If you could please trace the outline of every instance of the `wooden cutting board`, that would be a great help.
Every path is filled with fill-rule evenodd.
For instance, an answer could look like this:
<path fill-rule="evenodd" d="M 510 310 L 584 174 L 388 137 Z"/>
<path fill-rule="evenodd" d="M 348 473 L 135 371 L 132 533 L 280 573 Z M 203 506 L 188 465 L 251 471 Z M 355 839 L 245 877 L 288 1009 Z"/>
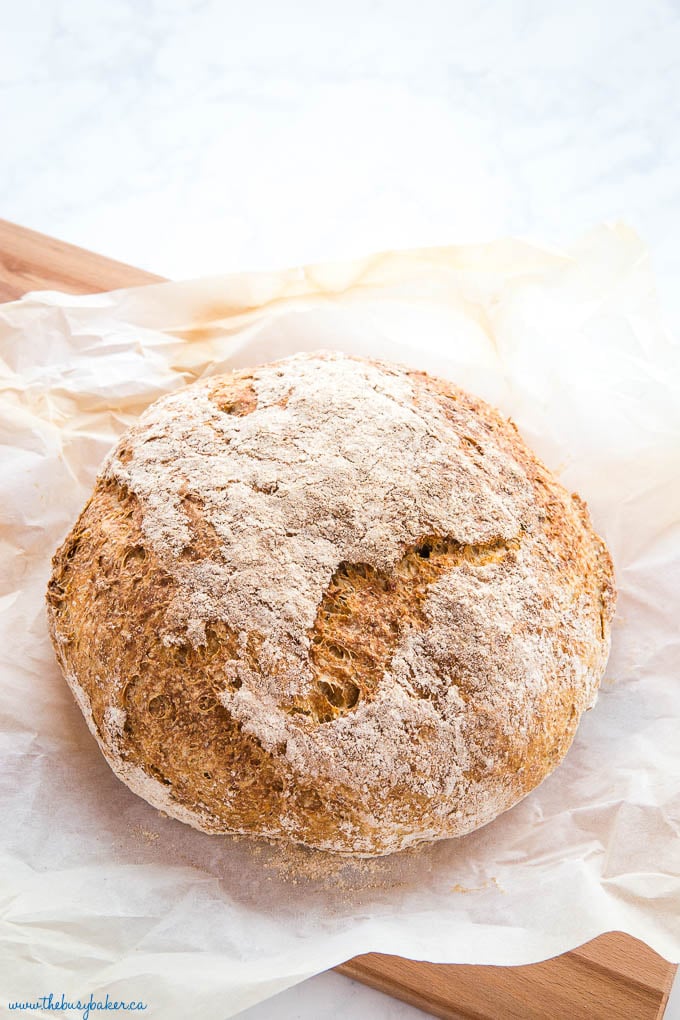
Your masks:
<path fill-rule="evenodd" d="M 658 1020 L 662 1017 L 676 968 L 639 941 L 619 933 L 610 933 L 566 954 L 540 964 L 511 968 L 433 964 L 377 954 L 359 956 L 336 968 L 344 974 L 412 1004 L 433 1015 L 450 1020 Z M 29 290 L 50 289 L 80 294 L 157 282 L 162 278 L 0 220 L 0 301 L 14 300 Z"/>

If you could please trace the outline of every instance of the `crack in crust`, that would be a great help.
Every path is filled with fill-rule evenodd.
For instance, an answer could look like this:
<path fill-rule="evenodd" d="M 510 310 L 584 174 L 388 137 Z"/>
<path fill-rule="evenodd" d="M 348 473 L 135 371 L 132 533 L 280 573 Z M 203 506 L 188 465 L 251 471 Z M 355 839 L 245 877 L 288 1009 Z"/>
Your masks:
<path fill-rule="evenodd" d="M 489 542 L 475 545 L 460 543 L 450 536 L 429 534 L 410 545 L 391 571 L 380 570 L 367 563 L 342 562 L 334 573 L 319 606 L 314 626 L 310 632 L 310 655 L 314 676 L 312 690 L 295 698 L 289 710 L 312 718 L 317 722 L 328 722 L 355 709 L 359 702 L 372 699 L 405 632 L 422 630 L 429 624 L 425 604 L 430 587 L 441 577 L 463 564 L 482 567 L 497 563 L 520 548 L 520 539 L 496 538 Z"/>

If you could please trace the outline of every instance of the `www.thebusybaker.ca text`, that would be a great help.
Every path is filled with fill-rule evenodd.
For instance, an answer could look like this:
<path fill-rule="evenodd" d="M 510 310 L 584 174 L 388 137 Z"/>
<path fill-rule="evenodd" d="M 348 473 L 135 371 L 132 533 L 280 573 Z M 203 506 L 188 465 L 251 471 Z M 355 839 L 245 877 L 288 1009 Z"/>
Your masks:
<path fill-rule="evenodd" d="M 146 1010 L 148 1005 L 140 1000 L 121 1000 L 111 999 L 107 992 L 105 999 L 95 999 L 93 995 L 84 1001 L 79 999 L 74 1001 L 70 1000 L 62 993 L 60 999 L 51 993 L 32 1001 L 10 1001 L 8 1005 L 10 1010 L 26 1010 L 31 1011 L 40 1009 L 56 1011 L 76 1011 L 80 1013 L 83 1020 L 89 1020 L 92 1011 L 128 1011 L 133 1012 Z"/>

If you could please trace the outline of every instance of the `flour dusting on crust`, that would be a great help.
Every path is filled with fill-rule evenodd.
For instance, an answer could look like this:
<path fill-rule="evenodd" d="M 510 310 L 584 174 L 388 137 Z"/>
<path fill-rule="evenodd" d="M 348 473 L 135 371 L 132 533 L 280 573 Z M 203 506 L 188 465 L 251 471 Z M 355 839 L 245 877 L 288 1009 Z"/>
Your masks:
<path fill-rule="evenodd" d="M 593 704 L 608 652 L 613 596 L 610 560 L 579 499 L 566 493 L 523 444 L 514 427 L 486 405 L 442 381 L 397 365 L 318 351 L 198 383 L 154 403 L 109 456 L 98 481 L 98 492 L 113 486 L 130 501 L 131 569 L 158 572 L 159 614 L 152 634 L 131 622 L 128 642 L 140 647 L 124 681 L 105 680 L 98 737 L 114 770 L 148 801 L 206 831 L 250 832 L 291 839 L 334 852 L 384 854 L 426 840 L 464 833 L 485 824 L 540 782 L 565 754 L 582 712 Z M 214 764 L 203 768 L 204 796 L 182 803 L 183 774 L 171 775 L 166 758 L 151 767 L 135 759 L 134 712 L 143 691 L 149 714 L 179 720 L 178 698 L 169 688 L 156 690 L 139 663 L 186 661 L 185 648 L 198 662 L 222 653 L 217 674 L 211 665 L 210 692 L 236 737 L 253 743 L 251 759 L 273 764 L 267 789 L 236 765 L 218 782 Z M 58 608 L 51 611 L 52 631 L 71 674 L 78 672 L 77 656 L 59 624 L 82 550 L 58 565 Z M 336 612 L 345 643 L 320 657 L 322 623 L 332 629 Z M 238 806 L 245 788 L 263 802 L 259 826 Z M 394 619 L 389 614 L 390 591 L 407 601 L 413 590 L 413 612 Z M 99 672 L 119 656 L 112 625 Z M 351 608 L 360 595 L 376 617 L 354 621 Z M 202 768 L 193 736 L 184 772 Z M 380 676 L 370 667 L 373 644 L 387 658 Z M 79 603 L 69 626 L 87 627 L 87 607 Z M 119 531 L 103 523 L 99 542 L 115 541 Z M 160 795 L 153 768 L 164 777 Z"/>

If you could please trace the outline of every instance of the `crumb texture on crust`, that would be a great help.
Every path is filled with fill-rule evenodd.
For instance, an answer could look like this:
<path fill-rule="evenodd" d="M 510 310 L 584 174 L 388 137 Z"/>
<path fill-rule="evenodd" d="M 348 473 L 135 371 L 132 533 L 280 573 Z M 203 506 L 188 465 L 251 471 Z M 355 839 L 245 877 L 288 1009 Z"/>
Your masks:
<path fill-rule="evenodd" d="M 339 853 L 377 856 L 423 841 L 464 834 L 491 820 L 535 787 L 563 759 L 584 710 L 593 704 L 608 653 L 614 594 L 611 560 L 580 499 L 566 491 L 523 443 L 514 426 L 488 405 L 438 378 L 389 363 L 320 350 L 199 382 L 154 403 L 123 437 L 103 466 L 92 496 L 54 560 L 47 598 L 51 633 L 61 667 L 113 771 L 148 802 L 207 832 L 247 833 L 291 840 Z"/>

